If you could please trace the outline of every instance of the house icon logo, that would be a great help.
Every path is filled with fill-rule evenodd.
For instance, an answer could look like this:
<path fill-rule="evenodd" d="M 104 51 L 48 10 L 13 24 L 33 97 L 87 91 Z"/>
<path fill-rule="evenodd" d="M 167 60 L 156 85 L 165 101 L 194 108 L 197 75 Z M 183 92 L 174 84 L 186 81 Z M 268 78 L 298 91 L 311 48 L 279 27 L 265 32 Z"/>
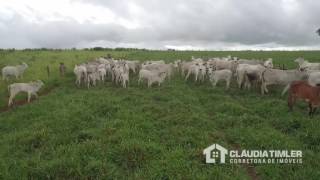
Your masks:
<path fill-rule="evenodd" d="M 206 157 L 206 163 L 216 163 L 216 161 L 219 157 L 220 160 L 220 163 L 225 163 L 225 156 L 227 155 L 228 151 L 227 149 L 223 147 L 218 144 L 213 144 L 205 149 L 204 149 L 203 153 Z"/>

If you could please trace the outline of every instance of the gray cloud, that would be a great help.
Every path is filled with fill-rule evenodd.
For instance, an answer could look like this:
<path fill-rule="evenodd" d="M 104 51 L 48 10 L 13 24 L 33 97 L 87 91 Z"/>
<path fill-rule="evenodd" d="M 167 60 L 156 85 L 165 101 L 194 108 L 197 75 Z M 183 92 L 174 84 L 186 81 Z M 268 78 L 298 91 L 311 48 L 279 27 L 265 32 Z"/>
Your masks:
<path fill-rule="evenodd" d="M 320 1 L 304 0 L 265 0 L 261 1 L 251 0 L 201 0 L 174 0 L 164 0 L 160 1 L 152 0 L 138 0 L 134 1 L 118 0 L 111 0 L 107 1 L 99 0 L 86 1 L 82 0 L 75 0 L 71 2 L 89 3 L 94 6 L 107 8 L 113 12 L 118 19 L 124 19 L 128 21 L 138 22 L 139 26 L 133 29 L 129 29 L 116 23 L 100 24 L 89 22 L 80 23 L 70 17 L 62 20 L 37 23 L 28 21 L 17 12 L 9 19 L 0 19 L 0 48 L 15 47 L 19 48 L 30 47 L 50 47 L 59 48 L 81 46 L 81 47 L 98 45 L 105 46 L 123 46 L 153 48 L 163 48 L 167 45 L 178 46 L 189 46 L 209 48 L 228 47 L 265 47 L 269 45 L 273 47 L 320 47 L 320 39 L 315 32 L 320 26 L 320 10 Z M 132 6 L 141 9 L 137 12 L 132 11 Z"/>

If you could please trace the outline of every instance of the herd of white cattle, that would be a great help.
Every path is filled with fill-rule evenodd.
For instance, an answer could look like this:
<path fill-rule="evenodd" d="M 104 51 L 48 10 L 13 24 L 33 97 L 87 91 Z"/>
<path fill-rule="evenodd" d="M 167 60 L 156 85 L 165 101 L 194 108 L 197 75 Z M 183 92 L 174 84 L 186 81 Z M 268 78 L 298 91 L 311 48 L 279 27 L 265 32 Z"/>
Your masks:
<path fill-rule="evenodd" d="M 170 79 L 178 71 L 184 79 L 187 80 L 193 75 L 195 82 L 204 82 L 207 78 L 215 87 L 218 82 L 222 80 L 226 82 L 226 89 L 228 89 L 233 78 L 234 80 L 235 78 L 239 88 L 243 88 L 250 89 L 252 85 L 260 85 L 261 94 L 268 93 L 268 85 L 283 85 L 285 87 L 281 94 L 283 94 L 287 91 L 291 82 L 299 80 L 308 80 L 309 84 L 315 86 L 320 85 L 320 63 L 311 63 L 301 58 L 294 60 L 297 64 L 297 69 L 288 70 L 274 69 L 272 58 L 265 60 L 255 60 L 239 59 L 236 57 L 227 56 L 229 57 L 203 59 L 191 57 L 191 61 L 185 61 L 177 60 L 172 63 L 167 64 L 162 60 L 139 62 L 141 61 L 118 60 L 108 58 L 100 57 L 92 61 L 79 65 L 75 65 L 74 69 L 74 73 L 76 77 L 76 84 L 79 86 L 84 85 L 88 87 L 94 86 L 99 82 L 105 82 L 108 76 L 114 84 L 119 84 L 124 88 L 128 87 L 129 81 L 129 75 L 138 73 L 138 85 L 142 81 L 146 81 L 149 88 L 156 83 L 160 86 L 165 79 Z"/>
<path fill-rule="evenodd" d="M 272 59 L 262 60 L 255 60 L 239 59 L 236 57 L 209 58 L 207 61 L 201 58 L 195 58 L 192 56 L 190 61 L 185 61 L 177 60 L 171 63 L 166 64 L 164 60 L 139 62 L 141 61 L 118 60 L 110 58 L 100 57 L 92 61 L 74 66 L 74 73 L 76 77 L 76 85 L 79 86 L 83 85 L 89 88 L 98 84 L 96 83 L 103 83 L 109 79 L 116 85 L 120 85 L 124 88 L 129 86 L 130 75 L 138 74 L 138 84 L 140 85 L 142 81 L 147 82 L 147 86 L 150 87 L 154 84 L 161 85 L 166 79 L 170 80 L 174 74 L 178 73 L 187 81 L 192 75 L 195 82 L 203 82 L 208 79 L 214 87 L 220 81 L 226 81 L 226 90 L 230 87 L 231 80 L 235 78 L 239 88 L 244 88 L 249 89 L 254 85 L 260 87 L 261 93 L 268 93 L 268 85 L 281 85 L 285 86 L 282 92 L 282 96 L 289 88 L 292 81 L 305 80 L 312 86 L 320 86 L 320 63 L 311 63 L 301 58 L 294 60 L 297 64 L 297 69 L 288 70 L 274 69 Z M 27 92 L 28 96 L 28 103 L 33 95 L 37 97 L 37 93 L 44 84 L 41 80 L 26 83 L 14 83 L 8 86 L 8 90 L 10 95 L 9 99 L 8 106 L 12 105 L 14 97 L 21 92 Z M 2 70 L 2 79 L 7 81 L 10 76 L 17 78 L 22 78 L 25 71 L 29 66 L 25 63 L 15 66 L 5 66 Z"/>

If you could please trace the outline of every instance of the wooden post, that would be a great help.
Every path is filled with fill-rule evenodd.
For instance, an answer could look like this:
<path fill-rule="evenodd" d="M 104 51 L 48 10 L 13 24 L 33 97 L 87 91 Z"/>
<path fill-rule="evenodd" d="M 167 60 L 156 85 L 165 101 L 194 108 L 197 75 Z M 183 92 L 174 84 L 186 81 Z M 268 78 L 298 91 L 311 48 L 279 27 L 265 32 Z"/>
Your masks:
<path fill-rule="evenodd" d="M 46 68 L 47 72 L 48 78 L 50 77 L 50 68 L 48 64 Z"/>
<path fill-rule="evenodd" d="M 66 69 L 65 65 L 63 64 L 65 63 L 60 63 L 59 70 L 61 78 L 62 77 L 64 77 Z"/>

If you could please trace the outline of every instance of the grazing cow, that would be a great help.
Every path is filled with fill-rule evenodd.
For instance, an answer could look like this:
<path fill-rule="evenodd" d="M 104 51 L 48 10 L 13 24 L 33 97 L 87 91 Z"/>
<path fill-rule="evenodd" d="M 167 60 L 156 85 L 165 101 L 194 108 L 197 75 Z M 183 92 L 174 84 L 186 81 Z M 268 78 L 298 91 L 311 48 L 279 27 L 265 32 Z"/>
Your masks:
<path fill-rule="evenodd" d="M 312 117 L 313 117 L 317 107 L 320 106 L 320 96 L 319 98 L 320 92 L 320 87 L 314 87 L 310 85 L 309 85 L 307 81 L 295 81 L 290 84 L 290 85 L 288 101 L 288 106 L 291 111 L 292 111 L 294 105 L 297 99 L 301 99 L 305 101 L 309 104 L 309 116 Z"/>

